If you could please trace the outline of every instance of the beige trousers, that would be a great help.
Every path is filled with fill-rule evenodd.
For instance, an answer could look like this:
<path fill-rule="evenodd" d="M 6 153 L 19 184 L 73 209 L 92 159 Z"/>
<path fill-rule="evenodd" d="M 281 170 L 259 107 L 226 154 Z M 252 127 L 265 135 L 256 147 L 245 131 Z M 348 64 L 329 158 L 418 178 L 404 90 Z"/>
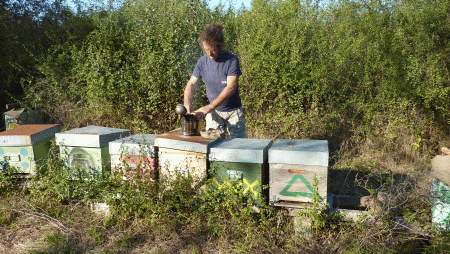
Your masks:
<path fill-rule="evenodd" d="M 221 125 L 225 131 L 227 130 L 231 138 L 246 138 L 245 120 L 245 116 L 242 107 L 228 112 L 222 112 L 214 110 L 206 115 L 206 130 L 213 129 L 219 129 Z"/>

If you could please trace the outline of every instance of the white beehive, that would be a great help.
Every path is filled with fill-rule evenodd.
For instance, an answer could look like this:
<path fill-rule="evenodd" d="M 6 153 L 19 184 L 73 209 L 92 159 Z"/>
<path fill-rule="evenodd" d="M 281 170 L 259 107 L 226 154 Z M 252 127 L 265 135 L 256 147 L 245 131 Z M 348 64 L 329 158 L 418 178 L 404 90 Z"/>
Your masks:
<path fill-rule="evenodd" d="M 316 176 L 318 180 L 318 194 L 326 201 L 327 191 L 328 163 L 329 152 L 328 151 L 328 142 L 325 140 L 309 140 L 287 139 L 277 139 L 269 149 L 269 204 L 276 206 L 297 207 L 302 203 L 312 201 L 314 178 Z"/>
<path fill-rule="evenodd" d="M 207 176 L 208 168 L 207 158 L 209 147 L 221 139 L 210 139 L 199 136 L 186 136 L 182 135 L 181 129 L 177 129 L 161 135 L 155 138 L 155 146 L 158 147 L 158 165 L 160 177 L 163 181 L 169 182 L 174 179 L 177 175 L 186 176 L 192 176 L 194 180 L 194 185 Z"/>
<path fill-rule="evenodd" d="M 104 168 L 110 168 L 109 142 L 117 139 L 131 135 L 131 131 L 129 130 L 105 127 L 97 126 L 87 126 L 89 127 L 78 128 L 56 134 L 56 141 L 60 148 L 61 158 L 65 161 L 67 166 L 75 170 L 78 167 L 87 171 L 89 174 L 102 175 Z"/>
<path fill-rule="evenodd" d="M 153 134 L 137 134 L 109 142 L 109 151 L 111 159 L 111 166 L 112 172 L 121 170 L 125 179 L 133 178 L 136 173 L 136 168 L 140 168 L 141 172 L 140 173 L 141 176 L 148 176 L 152 179 L 155 179 L 156 161 L 156 157 L 154 145 L 154 139 L 159 135 Z"/>

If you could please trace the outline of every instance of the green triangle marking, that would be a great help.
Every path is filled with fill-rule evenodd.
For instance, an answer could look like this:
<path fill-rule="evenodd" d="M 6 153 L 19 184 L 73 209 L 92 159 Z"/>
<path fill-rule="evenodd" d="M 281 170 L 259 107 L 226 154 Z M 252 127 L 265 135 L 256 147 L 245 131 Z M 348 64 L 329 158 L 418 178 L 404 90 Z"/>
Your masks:
<path fill-rule="evenodd" d="M 309 182 L 305 179 L 303 175 L 297 174 L 291 179 L 287 185 L 280 193 L 281 195 L 286 196 L 296 197 L 297 196 L 302 196 L 312 198 L 313 188 Z M 306 186 L 311 192 L 292 192 L 288 191 L 291 187 L 297 180 L 298 179 L 300 179 Z"/>

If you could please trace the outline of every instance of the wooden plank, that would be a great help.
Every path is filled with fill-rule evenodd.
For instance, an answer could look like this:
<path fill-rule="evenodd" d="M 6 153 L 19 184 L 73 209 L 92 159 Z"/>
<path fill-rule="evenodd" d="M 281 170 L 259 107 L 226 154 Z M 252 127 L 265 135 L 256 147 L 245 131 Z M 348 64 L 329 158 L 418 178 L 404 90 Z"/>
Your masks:
<path fill-rule="evenodd" d="M 333 207 L 370 207 L 373 202 L 372 203 L 372 198 L 369 196 L 358 196 L 338 195 L 334 195 L 333 198 Z"/>

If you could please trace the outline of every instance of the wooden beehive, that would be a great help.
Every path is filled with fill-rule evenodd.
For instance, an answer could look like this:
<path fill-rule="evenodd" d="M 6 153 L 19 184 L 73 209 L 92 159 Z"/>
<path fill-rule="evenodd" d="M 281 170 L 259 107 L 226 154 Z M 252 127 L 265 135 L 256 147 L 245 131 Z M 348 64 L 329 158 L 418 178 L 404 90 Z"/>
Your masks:
<path fill-rule="evenodd" d="M 51 145 L 51 141 L 60 130 L 60 126 L 55 124 L 32 124 L 28 125 L 23 125 L 0 133 L 0 159 L 6 163 L 2 166 L 4 167 L 8 165 L 15 167 L 19 173 L 35 173 L 36 166 L 43 158 L 47 156 Z"/>
<path fill-rule="evenodd" d="M 209 156 L 211 171 L 211 176 L 216 178 L 219 188 L 231 186 L 242 190 L 244 194 L 252 196 L 257 199 L 261 198 L 263 184 L 267 184 L 267 165 L 268 149 L 272 141 L 269 139 L 257 139 L 235 138 L 233 139 L 225 139 L 211 147 Z"/>
<path fill-rule="evenodd" d="M 170 183 L 177 175 L 186 176 L 191 176 L 194 180 L 193 184 L 197 183 L 207 176 L 208 166 L 208 153 L 209 147 L 221 139 L 214 139 L 204 138 L 200 136 L 186 136 L 182 135 L 181 129 L 177 129 L 161 135 L 155 138 L 154 146 L 158 148 L 158 164 L 160 179 L 164 182 Z"/>
<path fill-rule="evenodd" d="M 312 201 L 314 178 L 316 176 L 318 180 L 318 194 L 326 201 L 327 191 L 328 163 L 329 152 L 328 151 L 328 142 L 325 140 L 309 140 L 287 139 L 277 139 L 273 144 L 269 150 L 269 205 L 291 207 L 302 207 L 301 203 L 307 203 Z"/>
<path fill-rule="evenodd" d="M 60 153 L 61 157 L 68 167 L 74 169 L 78 168 L 86 170 L 89 174 L 101 176 L 104 168 L 108 169 L 110 165 L 109 142 L 124 137 L 131 135 L 131 131 L 129 130 L 105 127 L 97 126 L 87 126 L 89 127 L 78 128 L 56 134 L 56 141 L 60 148 Z"/>
<path fill-rule="evenodd" d="M 137 134 L 128 137 L 109 142 L 109 151 L 111 159 L 111 168 L 112 172 L 121 172 L 123 176 L 124 180 L 135 178 L 136 170 L 139 170 L 139 174 L 142 178 L 147 176 L 151 179 L 155 179 L 156 162 L 156 157 L 154 145 L 154 140 L 157 135 L 155 134 Z"/>

